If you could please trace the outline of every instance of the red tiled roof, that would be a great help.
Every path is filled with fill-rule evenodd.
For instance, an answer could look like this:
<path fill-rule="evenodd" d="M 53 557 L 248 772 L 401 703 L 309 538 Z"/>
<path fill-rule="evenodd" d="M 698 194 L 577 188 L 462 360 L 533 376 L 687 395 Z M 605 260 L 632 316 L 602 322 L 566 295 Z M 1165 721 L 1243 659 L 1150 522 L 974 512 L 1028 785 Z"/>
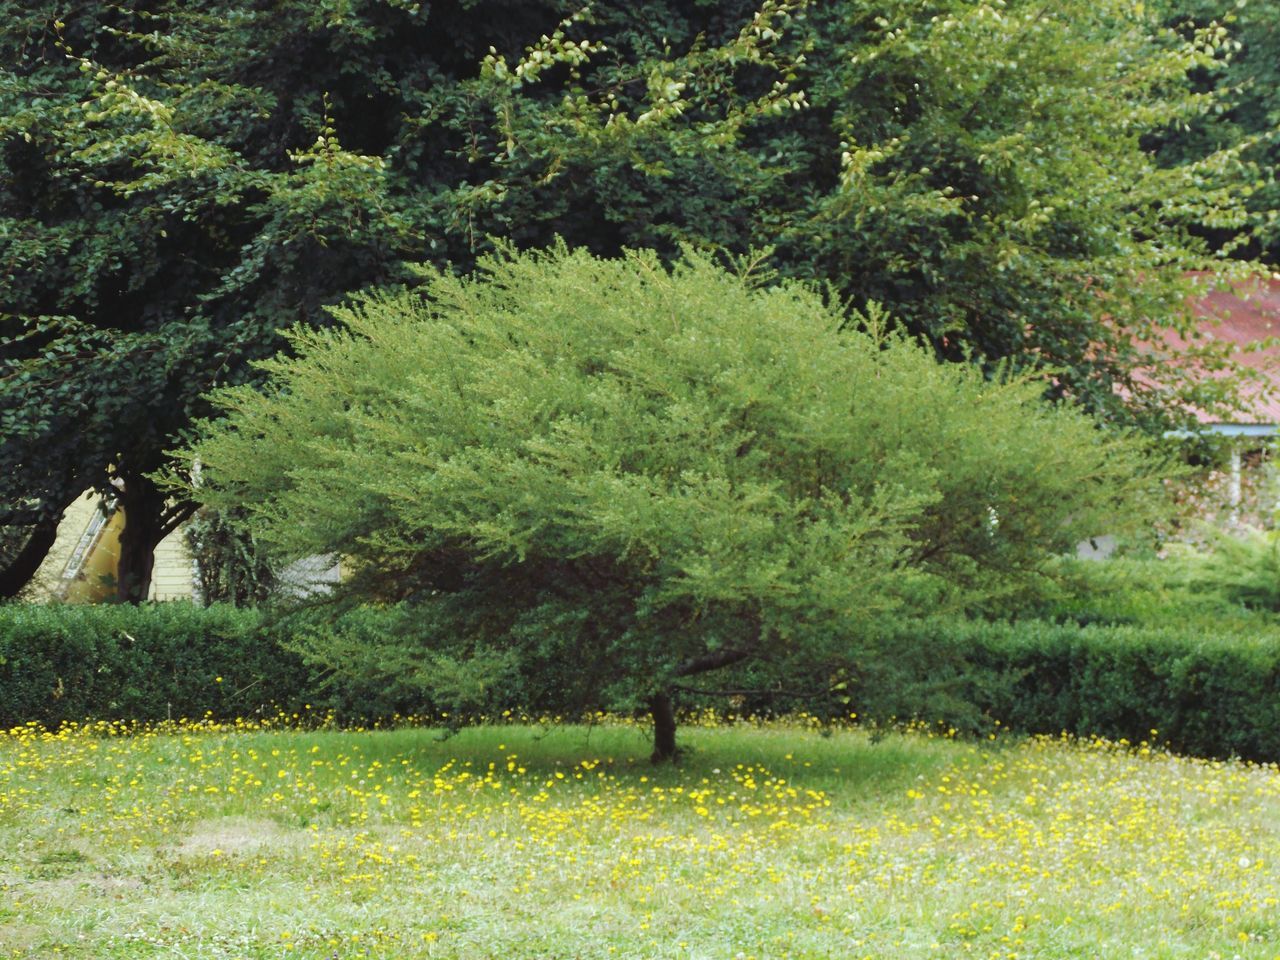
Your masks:
<path fill-rule="evenodd" d="M 1280 338 L 1280 279 L 1259 277 L 1236 285 L 1235 291 L 1210 291 L 1193 303 L 1196 313 L 1201 316 L 1200 333 L 1208 339 L 1232 344 L 1232 358 L 1241 365 L 1262 373 L 1270 386 L 1270 391 L 1255 385 L 1246 385 L 1244 392 L 1246 409 L 1232 418 L 1229 422 L 1242 425 L 1263 425 L 1280 424 L 1280 344 L 1249 350 L 1250 346 L 1272 338 Z M 1176 350 L 1187 348 L 1186 341 L 1171 332 L 1165 336 L 1166 345 Z M 1203 424 L 1224 423 L 1220 419 L 1198 410 L 1197 419 Z"/>

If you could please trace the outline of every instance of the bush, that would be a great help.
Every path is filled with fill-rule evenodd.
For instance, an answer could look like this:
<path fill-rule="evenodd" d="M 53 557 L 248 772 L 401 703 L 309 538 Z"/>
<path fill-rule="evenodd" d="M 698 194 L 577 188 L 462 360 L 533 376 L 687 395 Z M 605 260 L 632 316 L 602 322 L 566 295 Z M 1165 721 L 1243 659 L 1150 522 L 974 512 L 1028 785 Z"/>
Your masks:
<path fill-rule="evenodd" d="M 1210 757 L 1239 756 L 1262 761 L 1280 761 L 1280 641 L 1266 627 L 1222 637 L 1196 628 L 1060 624 L 1039 620 L 1014 623 L 939 618 L 903 624 L 876 649 L 867 648 L 839 674 L 785 687 L 759 665 L 746 667 L 731 681 L 762 690 L 761 695 L 737 702 L 741 712 L 781 712 L 802 707 L 836 716 L 853 711 L 870 721 L 920 719 L 975 733 L 999 726 L 1018 732 L 1104 736 L 1136 743 L 1154 738 L 1181 753 Z M 223 719 L 311 708 L 317 716 L 333 709 L 341 719 L 365 721 L 430 710 L 405 662 L 388 658 L 377 675 L 363 682 L 310 669 L 298 653 L 317 643 L 330 651 L 346 643 L 366 647 L 386 631 L 403 631 L 404 608 L 355 608 L 336 618 L 314 614 L 273 621 L 256 610 L 217 606 L 206 609 L 175 603 L 147 606 L 0 606 L 0 725 L 94 719 L 154 720 L 206 715 Z M 583 694 L 550 662 L 533 665 L 535 675 L 496 694 L 500 706 L 558 712 L 579 706 Z M 684 705 L 725 707 L 725 699 L 684 694 Z M 793 699 L 787 691 L 818 685 L 826 697 Z M 454 681 L 469 682 L 464 671 Z"/>
<path fill-rule="evenodd" d="M 296 655 L 284 651 L 265 629 L 259 612 L 219 606 L 203 609 L 180 603 L 147 606 L 107 605 L 0 605 L 0 723 L 7 725 L 34 720 L 49 724 L 88 718 L 154 720 L 169 717 L 202 717 L 208 710 L 218 717 L 251 716 L 273 705 L 293 707 L 302 701 L 310 673 Z"/>
<path fill-rule="evenodd" d="M 1167 559 L 1137 556 L 1116 557 L 1104 561 L 1064 559 L 1057 562 L 1060 589 L 1057 595 L 1021 611 L 1019 615 L 1063 623 L 1148 626 L 1196 627 L 1214 635 L 1258 633 L 1276 625 L 1275 613 L 1248 600 L 1242 589 L 1253 576 L 1246 561 L 1231 567 L 1219 557 L 1185 549 Z"/>
<path fill-rule="evenodd" d="M 922 345 L 887 333 L 876 310 L 853 316 L 801 285 L 765 286 L 692 254 L 671 269 L 644 251 L 608 261 L 563 249 L 491 258 L 471 279 L 432 273 L 419 293 L 377 293 L 335 312 L 343 328 L 294 332 L 295 355 L 269 361 L 267 389 L 232 388 L 213 400 L 228 416 L 209 425 L 191 450 L 202 466 L 197 497 L 220 509 L 243 509 L 249 526 L 281 564 L 312 555 L 342 554 L 351 573 L 341 588 L 353 601 L 399 604 L 395 629 L 343 632 L 330 648 L 313 643 L 313 654 L 352 674 L 397 676 L 445 702 L 481 707 L 544 676 L 564 695 L 576 690 L 618 708 L 649 700 L 659 710 L 683 677 L 750 661 L 795 678 L 828 671 L 875 648 L 904 608 L 1003 609 L 1044 587 L 1045 558 L 1139 513 L 1153 466 L 1138 443 L 1104 430 L 1077 411 L 1043 403 L 1043 381 L 984 375 L 974 365 L 943 365 Z"/>
<path fill-rule="evenodd" d="M 1280 613 L 1280 534 L 1275 531 L 1243 530 L 1230 532 L 1208 529 L 1205 550 L 1183 545 L 1171 555 L 1184 589 L 1197 596 L 1220 599 L 1223 603 L 1239 608 L 1266 612 L 1271 614 Z"/>
<path fill-rule="evenodd" d="M 1057 624 L 1049 622 L 987 623 L 938 619 L 919 623 L 909 629 L 915 670 L 900 679 L 898 696 L 885 697 L 883 663 L 867 663 L 849 688 L 854 708 L 871 719 L 918 718 L 972 730 L 981 726 L 974 718 L 997 721 L 1006 729 L 1030 733 L 1094 735 L 1136 743 L 1155 740 L 1180 753 L 1209 757 L 1238 756 L 1261 761 L 1280 761 L 1280 639 L 1273 628 L 1258 627 L 1252 632 L 1217 636 L 1197 627 Z"/>

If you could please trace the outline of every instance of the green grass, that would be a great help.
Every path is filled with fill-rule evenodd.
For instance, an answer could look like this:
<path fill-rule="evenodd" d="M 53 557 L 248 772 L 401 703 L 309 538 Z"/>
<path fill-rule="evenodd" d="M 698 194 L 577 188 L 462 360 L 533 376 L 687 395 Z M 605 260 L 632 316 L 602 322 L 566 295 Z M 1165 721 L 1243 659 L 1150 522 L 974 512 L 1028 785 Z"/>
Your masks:
<path fill-rule="evenodd" d="M 644 730 L 628 726 L 469 729 L 447 740 L 431 730 L 289 732 L 228 727 L 106 735 L 99 729 L 0 735 L 0 956 L 103 958 L 185 957 L 697 958 L 1016 957 L 1275 957 L 1280 955 L 1280 773 L 1273 767 L 1186 760 L 1151 750 L 1031 739 L 974 744 L 918 734 L 891 735 L 876 744 L 856 729 L 825 737 L 802 724 L 684 729 L 692 753 L 678 769 L 650 767 Z"/>

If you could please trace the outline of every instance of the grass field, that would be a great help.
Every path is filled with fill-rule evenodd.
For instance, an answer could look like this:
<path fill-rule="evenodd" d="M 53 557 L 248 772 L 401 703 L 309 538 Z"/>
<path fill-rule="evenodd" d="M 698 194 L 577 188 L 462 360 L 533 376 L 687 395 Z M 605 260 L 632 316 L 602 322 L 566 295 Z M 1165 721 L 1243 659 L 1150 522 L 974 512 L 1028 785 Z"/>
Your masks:
<path fill-rule="evenodd" d="M 180 957 L 684 958 L 1031 957 L 1280 957 L 1280 773 L 1276 768 L 1180 759 L 1142 747 L 1011 739 L 981 745 L 910 733 L 874 743 L 856 729 L 824 737 L 803 725 L 684 729 L 692 754 L 676 770 L 650 767 L 644 730 L 626 726 L 469 729 L 448 740 L 425 728 L 366 732 L 259 730 L 235 726 L 114 732 L 101 727 L 44 734 L 29 730 L 0 735 L 0 956 L 103 958 Z"/>

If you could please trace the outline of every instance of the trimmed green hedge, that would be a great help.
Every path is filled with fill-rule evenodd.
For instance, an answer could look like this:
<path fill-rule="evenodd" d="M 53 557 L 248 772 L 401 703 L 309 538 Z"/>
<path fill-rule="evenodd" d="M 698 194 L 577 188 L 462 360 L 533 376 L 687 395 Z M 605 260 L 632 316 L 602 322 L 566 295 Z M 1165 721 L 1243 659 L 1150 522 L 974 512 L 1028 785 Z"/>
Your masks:
<path fill-rule="evenodd" d="M 906 648 L 915 648 L 924 667 L 914 680 L 921 693 L 910 715 L 962 724 L 978 712 L 1012 730 L 1033 733 L 1095 735 L 1137 743 L 1154 739 L 1180 753 L 1208 757 L 1236 756 L 1263 761 L 1280 761 L 1280 628 L 1261 626 L 1248 634 L 1211 635 L 1199 628 L 1087 625 L 1026 621 L 1012 624 L 935 621 L 919 624 Z M 941 700 L 928 694 L 930 690 L 946 692 Z M 964 706 L 948 710 L 947 702 Z"/>
<path fill-rule="evenodd" d="M 204 717 L 208 713 L 219 719 L 268 715 L 280 710 L 321 715 L 331 711 L 344 721 L 366 721 L 429 708 L 421 699 L 388 682 L 345 680 L 338 684 L 281 644 L 299 630 L 324 629 L 318 616 L 275 622 L 256 610 L 217 605 L 206 608 L 175 602 L 149 605 L 0 605 L 0 727 L 36 721 L 50 726 L 87 719 L 155 720 Z M 354 610 L 344 615 L 343 622 L 367 620 L 368 611 Z"/>
<path fill-rule="evenodd" d="M 205 609 L 180 602 L 143 606 L 113 605 L 0 605 L 0 723 L 7 726 L 34 720 L 53 726 L 65 720 L 199 718 L 211 711 L 216 717 L 251 716 L 278 706 L 292 709 L 302 704 L 312 676 L 297 656 L 285 651 L 263 626 L 263 618 L 257 611 L 215 606 Z"/>
<path fill-rule="evenodd" d="M 1155 739 L 1186 755 L 1280 761 L 1280 628 L 1261 624 L 1252 632 L 1210 636 L 1199 627 L 968 622 L 938 619 L 904 625 L 902 635 L 860 664 L 831 712 L 852 708 L 868 719 L 919 718 L 977 731 L 994 719 L 1011 731 L 1097 735 L 1134 742 Z M 147 606 L 0 606 L 0 726 L 35 720 L 49 725 L 88 718 L 154 720 L 169 717 L 246 717 L 277 709 L 333 711 L 348 719 L 371 719 L 430 708 L 386 681 L 331 683 L 279 643 L 295 631 L 324 629 L 317 618 L 275 624 L 252 610 L 173 603 Z M 382 621 L 358 609 L 343 616 L 374 628 Z"/>

